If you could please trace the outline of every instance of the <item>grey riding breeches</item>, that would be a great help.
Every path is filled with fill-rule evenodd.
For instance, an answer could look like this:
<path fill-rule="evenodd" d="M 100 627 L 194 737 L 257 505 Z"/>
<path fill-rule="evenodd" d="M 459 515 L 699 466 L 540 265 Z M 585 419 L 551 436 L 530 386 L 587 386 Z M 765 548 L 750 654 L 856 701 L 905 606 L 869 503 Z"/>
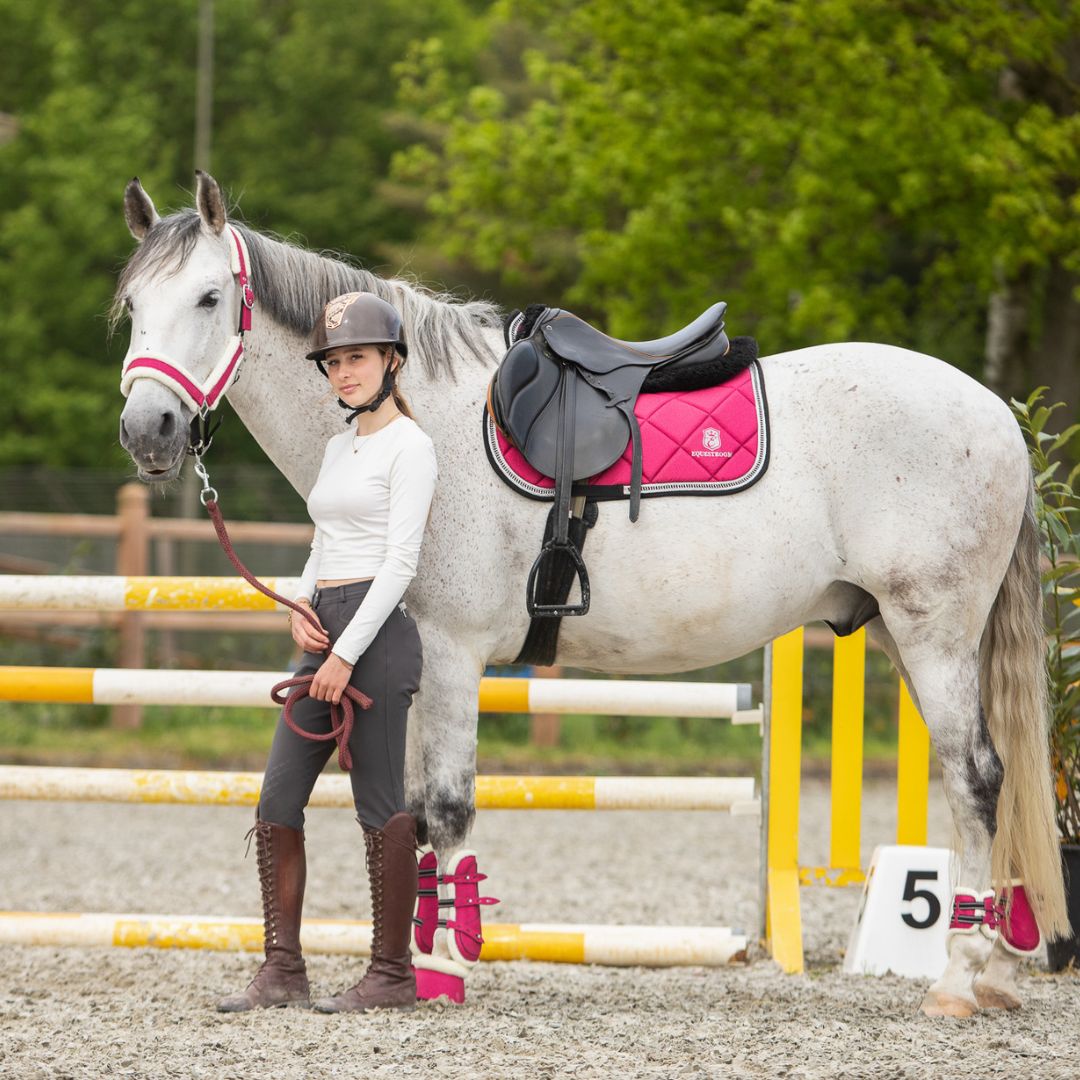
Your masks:
<path fill-rule="evenodd" d="M 404 810 L 404 763 L 408 711 L 419 684 L 422 667 L 422 649 L 417 625 L 402 605 L 395 607 L 354 667 L 349 683 L 374 700 L 369 710 L 356 709 L 349 745 L 353 763 L 350 775 L 354 803 L 361 822 L 377 829 L 396 813 Z M 296 734 L 284 722 L 283 714 L 278 720 L 263 781 L 258 811 L 259 819 L 297 829 L 303 828 L 305 810 L 316 780 L 329 758 L 337 752 L 336 740 L 315 741 Z M 368 581 L 317 589 L 311 603 L 333 645 L 358 608 L 372 583 Z M 298 727 L 313 733 L 328 733 L 332 728 L 329 703 L 309 697 L 296 702 L 291 715 Z M 314 675 L 329 654 L 304 653 L 296 675 Z"/>

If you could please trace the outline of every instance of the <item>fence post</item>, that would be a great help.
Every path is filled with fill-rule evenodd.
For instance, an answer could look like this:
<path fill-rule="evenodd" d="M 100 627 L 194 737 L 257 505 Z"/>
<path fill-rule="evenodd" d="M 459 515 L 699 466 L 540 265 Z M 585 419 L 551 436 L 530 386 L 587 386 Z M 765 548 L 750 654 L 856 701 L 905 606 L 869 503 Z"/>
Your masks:
<path fill-rule="evenodd" d="M 559 714 L 530 714 L 530 744 L 535 747 L 557 747 L 559 743 L 561 727 Z M 562 666 L 553 666 L 549 667 L 538 667 L 533 670 L 533 677 L 548 678 L 559 678 L 562 674 Z"/>
<path fill-rule="evenodd" d="M 128 483 L 119 488 L 117 499 L 117 512 L 120 528 L 117 550 L 117 573 L 122 576 L 139 576 L 147 574 L 149 557 L 149 531 L 147 525 L 149 514 L 149 496 L 147 488 L 142 483 Z M 145 666 L 145 647 L 141 615 L 130 611 L 120 616 L 118 667 L 141 668 Z M 113 706 L 111 723 L 114 728 L 140 728 L 142 720 L 142 708 L 138 705 Z"/>
<path fill-rule="evenodd" d="M 162 576 L 170 577 L 176 575 L 175 542 L 171 537 L 158 537 L 153 544 L 155 558 L 152 572 Z M 168 627 L 158 630 L 159 661 L 160 667 L 172 669 L 178 666 L 177 655 L 177 641 L 176 632 Z"/>

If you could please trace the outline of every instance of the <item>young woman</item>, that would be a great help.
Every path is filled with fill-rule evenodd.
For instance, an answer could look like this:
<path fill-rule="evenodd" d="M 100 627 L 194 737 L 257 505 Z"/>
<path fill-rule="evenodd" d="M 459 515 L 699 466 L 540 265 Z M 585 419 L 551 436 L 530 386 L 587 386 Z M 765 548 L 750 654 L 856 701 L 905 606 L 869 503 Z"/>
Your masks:
<path fill-rule="evenodd" d="M 291 719 L 308 734 L 325 736 L 331 729 L 330 707 L 350 684 L 374 699 L 371 709 L 357 712 L 349 743 L 353 797 L 364 837 L 374 920 L 371 964 L 359 982 L 341 994 L 314 1003 L 323 1012 L 415 1007 L 416 989 L 410 954 L 412 919 L 417 894 L 416 823 L 404 805 L 404 760 L 407 713 L 421 676 L 422 652 L 416 625 L 400 601 L 415 572 L 437 474 L 433 443 L 416 423 L 394 382 L 407 353 L 400 316 L 392 305 L 368 293 L 349 293 L 330 301 L 317 322 L 311 354 L 348 414 L 349 430 L 331 438 L 307 506 L 317 528 L 297 598 L 317 615 L 320 631 L 299 615 L 290 617 L 293 638 L 305 653 L 296 675 L 314 675 L 309 697 L 295 703 Z M 305 880 L 304 810 L 317 777 L 336 747 L 332 740 L 318 741 L 298 735 L 280 718 L 266 767 L 255 828 L 265 923 L 265 961 L 244 993 L 220 1001 L 220 1012 L 311 1002 L 299 937 Z"/>

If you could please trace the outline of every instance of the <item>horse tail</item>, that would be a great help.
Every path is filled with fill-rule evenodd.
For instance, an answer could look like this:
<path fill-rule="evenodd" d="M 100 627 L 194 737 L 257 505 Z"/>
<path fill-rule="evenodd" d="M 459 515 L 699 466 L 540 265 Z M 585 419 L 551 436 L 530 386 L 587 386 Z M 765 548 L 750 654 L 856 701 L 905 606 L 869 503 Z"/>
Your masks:
<path fill-rule="evenodd" d="M 1021 879 L 1045 937 L 1070 937 L 1055 814 L 1053 780 L 1049 754 L 1048 721 L 1049 710 L 1040 561 L 1042 544 L 1034 510 L 1034 491 L 1030 481 L 1026 508 L 1012 556 L 984 631 L 981 650 L 981 692 L 991 737 L 1004 766 L 1004 777 L 997 808 L 997 829 L 992 848 L 992 872 L 995 883 L 1004 884 L 1016 877 Z"/>

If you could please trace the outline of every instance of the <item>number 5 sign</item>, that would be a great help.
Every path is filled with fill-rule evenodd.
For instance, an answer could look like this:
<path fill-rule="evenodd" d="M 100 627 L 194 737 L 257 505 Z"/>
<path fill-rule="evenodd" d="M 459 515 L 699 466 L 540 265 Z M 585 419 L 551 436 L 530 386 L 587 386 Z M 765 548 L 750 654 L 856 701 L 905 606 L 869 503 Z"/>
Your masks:
<path fill-rule="evenodd" d="M 950 876 L 950 853 L 948 849 L 910 846 L 879 846 L 874 851 L 844 963 L 844 972 L 879 975 L 891 972 L 902 976 L 934 979 L 941 975 L 946 963 L 945 941 L 952 888 Z"/>

